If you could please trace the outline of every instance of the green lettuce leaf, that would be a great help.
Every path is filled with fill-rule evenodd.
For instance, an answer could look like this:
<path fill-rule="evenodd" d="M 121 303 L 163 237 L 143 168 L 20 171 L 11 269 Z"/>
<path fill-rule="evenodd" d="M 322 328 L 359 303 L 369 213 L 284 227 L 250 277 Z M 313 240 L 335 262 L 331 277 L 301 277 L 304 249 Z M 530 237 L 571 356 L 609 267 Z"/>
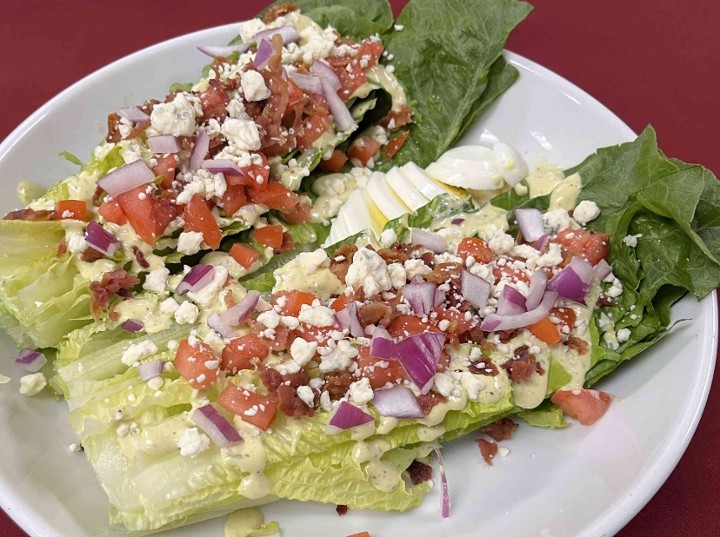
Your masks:
<path fill-rule="evenodd" d="M 562 410 L 547 399 L 541 405 L 534 409 L 521 411 L 516 415 L 521 419 L 530 425 L 535 427 L 548 428 L 561 428 L 568 425 Z"/>

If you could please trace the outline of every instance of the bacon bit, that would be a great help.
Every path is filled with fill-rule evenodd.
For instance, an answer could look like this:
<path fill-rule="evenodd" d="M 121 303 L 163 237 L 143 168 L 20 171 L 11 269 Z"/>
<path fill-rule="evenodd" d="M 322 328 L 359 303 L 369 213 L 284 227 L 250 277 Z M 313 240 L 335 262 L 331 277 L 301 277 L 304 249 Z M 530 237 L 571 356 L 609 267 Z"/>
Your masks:
<path fill-rule="evenodd" d="M 477 374 L 490 376 L 494 376 L 498 375 L 499 371 L 496 365 L 492 361 L 489 357 L 484 357 L 479 360 L 475 362 L 471 362 L 468 368 L 470 372 Z"/>
<path fill-rule="evenodd" d="M 435 265 L 434 254 L 431 252 L 426 252 L 420 256 L 420 258 L 424 263 L 427 266 L 434 269 Z"/>
<path fill-rule="evenodd" d="M 406 105 L 402 105 L 399 110 L 390 112 L 377 123 L 392 132 L 399 129 L 399 128 L 412 123 L 412 119 L 413 111 Z"/>
<path fill-rule="evenodd" d="M 539 374 L 543 374 L 544 370 L 540 364 L 536 362 L 535 357 L 530 353 L 528 345 L 524 345 L 515 349 L 514 357 L 503 364 L 504 368 L 513 382 L 524 382 L 529 380 L 535 371 Z"/>
<path fill-rule="evenodd" d="M 433 272 L 427 275 L 426 280 L 432 282 L 439 284 L 448 283 L 452 283 L 454 281 L 459 281 L 460 277 L 464 268 L 463 264 L 452 262 L 439 263 L 434 269 Z"/>
<path fill-rule="evenodd" d="M 506 343 L 513 339 L 517 334 L 519 330 L 513 329 L 503 330 L 496 332 L 501 343 Z"/>
<path fill-rule="evenodd" d="M 608 295 L 607 293 L 602 293 L 598 298 L 596 304 L 597 306 L 602 307 L 609 306 L 613 306 L 616 304 L 616 300 Z"/>
<path fill-rule="evenodd" d="M 387 327 L 397 314 L 389 304 L 385 302 L 375 301 L 360 307 L 359 312 L 360 320 L 363 326 L 367 326 L 373 324 L 380 324 Z"/>
<path fill-rule="evenodd" d="M 353 259 L 354 255 L 357 250 L 357 246 L 350 244 L 343 244 L 335 251 L 331 257 L 330 270 L 340 281 L 344 282 Z M 336 259 L 340 259 L 340 261 L 336 261 Z"/>
<path fill-rule="evenodd" d="M 209 87 L 199 95 L 203 112 L 203 122 L 213 118 L 222 122 L 227 116 L 227 106 L 230 101 L 229 97 L 222 82 L 216 79 L 209 80 Z"/>
<path fill-rule="evenodd" d="M 109 312 L 109 316 L 110 320 L 115 321 L 116 321 L 119 319 L 120 315 L 117 311 L 112 310 L 110 311 Z"/>
<path fill-rule="evenodd" d="M 296 147 L 295 137 L 282 127 L 282 121 L 286 111 L 289 100 L 288 83 L 283 77 L 282 54 L 283 44 L 281 36 L 277 34 L 272 37 L 273 54 L 268 61 L 267 67 L 261 72 L 267 86 L 271 93 L 270 97 L 265 101 L 265 105 L 260 115 L 255 121 L 262 130 L 262 151 L 268 157 L 275 156 L 287 153 Z"/>
<path fill-rule="evenodd" d="M 493 459 L 497 453 L 498 447 L 496 443 L 480 438 L 475 440 L 477 441 L 479 447 L 483 458 L 488 465 L 491 466 L 493 465 Z"/>
<path fill-rule="evenodd" d="M 336 511 L 339 516 L 341 516 L 345 515 L 348 511 L 348 506 L 346 505 L 337 505 L 336 507 Z"/>
<path fill-rule="evenodd" d="M 283 375 L 274 369 L 265 367 L 260 373 L 260 377 L 263 383 L 266 387 L 270 395 L 277 395 L 278 390 L 281 385 L 288 386 L 296 388 L 302 385 L 307 385 L 310 379 L 306 372 L 303 369 L 296 373 Z"/>
<path fill-rule="evenodd" d="M 229 309 L 236 305 L 236 301 L 232 292 L 232 290 L 228 289 L 226 289 L 223 294 L 223 302 L 228 309 Z"/>
<path fill-rule="evenodd" d="M 438 404 L 446 402 L 447 398 L 443 396 L 443 395 L 433 391 L 431 391 L 426 394 L 422 394 L 417 397 L 417 400 L 424 415 L 427 416 L 434 407 Z"/>
<path fill-rule="evenodd" d="M 338 372 L 334 372 L 329 374 L 324 377 L 325 383 L 324 388 L 329 394 L 331 400 L 334 401 L 343 397 L 347 392 L 354 379 L 349 371 L 340 371 Z"/>
<path fill-rule="evenodd" d="M 101 259 L 106 255 L 93 248 L 88 247 L 82 252 L 81 256 L 81 260 L 87 262 L 91 263 Z"/>
<path fill-rule="evenodd" d="M 56 252 L 56 257 L 59 258 L 66 254 L 68 250 L 67 245 L 65 239 L 61 239 L 60 243 L 58 245 Z"/>
<path fill-rule="evenodd" d="M 95 207 L 99 207 L 102 203 L 105 195 L 105 191 L 99 186 L 97 186 L 92 198 L 92 202 Z"/>
<path fill-rule="evenodd" d="M 391 160 L 404 145 L 409 137 L 409 131 L 405 131 L 390 139 L 386 144 L 385 149 L 385 153 L 388 160 Z"/>
<path fill-rule="evenodd" d="M 115 143 L 119 142 L 122 138 L 119 131 L 118 127 L 120 123 L 121 117 L 116 113 L 110 113 L 107 118 L 107 122 L 108 132 L 106 138 L 106 142 L 111 143 Z"/>
<path fill-rule="evenodd" d="M 417 460 L 414 460 L 406 470 L 413 485 L 417 486 L 422 483 L 432 479 L 432 466 Z"/>
<path fill-rule="evenodd" d="M 388 248 L 384 248 L 377 251 L 378 255 L 388 264 L 395 262 L 403 263 L 410 258 L 408 254 L 402 251 L 396 249 Z"/>
<path fill-rule="evenodd" d="M 312 417 L 315 413 L 315 408 L 309 406 L 297 395 L 296 388 L 286 384 L 282 384 L 277 388 L 278 404 L 281 411 L 289 417 L 301 417 L 305 416 Z M 319 393 L 313 390 L 315 396 L 314 405 L 319 401 Z"/>
<path fill-rule="evenodd" d="M 149 268 L 149 264 L 146 259 L 142 251 L 136 246 L 132 246 L 132 251 L 138 263 L 141 268 Z"/>
<path fill-rule="evenodd" d="M 141 134 L 150 126 L 151 122 L 149 121 L 142 121 L 135 124 L 133 128 L 130 132 L 124 139 L 129 140 L 133 139 L 137 137 Z"/>
<path fill-rule="evenodd" d="M 3 219 L 6 220 L 41 221 L 49 221 L 54 220 L 55 211 L 45 210 L 35 210 L 28 208 L 9 212 Z"/>
<path fill-rule="evenodd" d="M 512 437 L 513 433 L 518 426 L 519 425 L 508 418 L 503 418 L 481 428 L 480 431 L 488 435 L 497 442 L 508 440 Z"/>
<path fill-rule="evenodd" d="M 568 347 L 574 350 L 579 354 L 582 355 L 586 354 L 589 350 L 589 346 L 587 342 L 580 338 L 573 336 L 569 336 L 567 342 Z"/>
<path fill-rule="evenodd" d="M 101 281 L 95 281 L 90 284 L 91 298 L 91 311 L 95 320 L 99 320 L 99 316 L 102 310 L 107 310 L 113 297 L 116 295 L 126 299 L 131 296 L 130 290 L 141 281 L 138 278 L 130 275 L 123 269 L 117 269 L 113 271 L 105 273 Z"/>
<path fill-rule="evenodd" d="M 289 3 L 284 3 L 275 5 L 269 8 L 265 14 L 262 21 L 268 24 L 275 20 L 279 17 L 287 15 L 287 14 L 295 11 L 299 11 L 299 6 L 293 3 L 287 2 Z"/>

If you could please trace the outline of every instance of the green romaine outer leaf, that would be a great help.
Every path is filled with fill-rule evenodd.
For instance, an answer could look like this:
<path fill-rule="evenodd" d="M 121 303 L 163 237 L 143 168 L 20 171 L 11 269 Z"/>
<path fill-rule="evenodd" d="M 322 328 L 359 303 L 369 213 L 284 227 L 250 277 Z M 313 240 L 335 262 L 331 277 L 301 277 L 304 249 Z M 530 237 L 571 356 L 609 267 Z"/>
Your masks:
<path fill-rule="evenodd" d="M 534 409 L 521 411 L 516 415 L 521 419 L 532 426 L 544 428 L 561 428 L 569 425 L 565 419 L 563 411 L 549 400 L 545 400 L 541 405 Z"/>

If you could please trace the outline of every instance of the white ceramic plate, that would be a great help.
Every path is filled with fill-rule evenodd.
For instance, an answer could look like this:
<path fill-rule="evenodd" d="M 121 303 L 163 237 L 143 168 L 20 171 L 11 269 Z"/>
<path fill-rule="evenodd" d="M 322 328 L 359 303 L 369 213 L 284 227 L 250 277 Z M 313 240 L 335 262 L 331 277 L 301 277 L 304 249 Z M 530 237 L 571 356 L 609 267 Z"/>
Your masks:
<path fill-rule="evenodd" d="M 339 519 L 332 505 L 280 502 L 263 508 L 267 520 L 278 520 L 285 536 L 345 535 L 367 529 L 374 537 L 413 536 L 601 536 L 614 534 L 649 500 L 674 468 L 693 434 L 707 398 L 717 349 L 717 307 L 713 296 L 698 304 L 693 298 L 684 298 L 674 310 L 674 318 L 693 319 L 677 327 L 669 337 L 622 369 L 601 387 L 617 396 L 607 415 L 593 427 L 574 425 L 559 431 L 548 431 L 522 426 L 508 443 L 512 455 L 486 467 L 471 436 L 445 447 L 445 459 L 452 500 L 451 518 L 441 520 L 439 487 L 412 513 L 351 512 Z M 31 179 L 48 185 L 74 172 L 74 167 L 55 156 L 63 149 L 84 157 L 104 136 L 106 113 L 121 106 L 139 103 L 152 96 L 163 96 L 172 82 L 195 80 L 206 59 L 194 50 L 197 44 L 223 44 L 236 34 L 237 25 L 229 25 L 191 34 L 160 44 L 120 60 L 75 84 L 38 110 L 0 145 L 0 213 L 18 207 L 13 190 L 20 180 Z M 33 537 L 72 537 L 113 535 L 106 521 L 107 500 L 82 454 L 69 454 L 68 445 L 75 440 L 66 421 L 66 407 L 48 396 L 28 399 L 18 394 L 19 373 L 7 359 L 0 364 L 0 373 L 14 377 L 10 385 L 0 386 L 0 423 L 4 424 L 0 446 L 0 501 L 4 509 Z M 516 146 L 532 164 L 543 157 L 562 166 L 572 166 L 599 147 L 633 139 L 632 131 L 600 103 L 557 75 L 524 58 L 510 53 L 506 57 L 522 72 L 519 80 L 467 135 L 465 142 L 493 142 L 496 138 Z M 221 536 L 224 518 L 168 533 L 174 537 Z M 15 354 L 7 338 L 0 340 L 0 349 L 6 358 Z"/>

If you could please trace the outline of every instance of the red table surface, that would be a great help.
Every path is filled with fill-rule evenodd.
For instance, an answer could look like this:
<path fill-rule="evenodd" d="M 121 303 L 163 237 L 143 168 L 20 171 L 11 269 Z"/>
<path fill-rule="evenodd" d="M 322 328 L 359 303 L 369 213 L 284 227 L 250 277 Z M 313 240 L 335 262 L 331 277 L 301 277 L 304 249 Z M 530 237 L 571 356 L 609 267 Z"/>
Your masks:
<path fill-rule="evenodd" d="M 539 63 L 580 86 L 612 110 L 637 133 L 649 122 L 656 128 L 661 146 L 668 155 L 703 165 L 720 174 L 720 106 L 717 99 L 720 82 L 720 35 L 715 26 L 720 17 L 720 3 L 661 0 L 647 2 L 577 0 L 573 1 L 535 2 L 535 11 L 511 36 L 507 48 Z M 84 0 L 4 0 L 0 20 L 0 33 L 3 37 L 2 82 L 0 86 L 0 139 L 4 138 L 33 111 L 64 88 L 106 64 L 142 48 L 188 32 L 251 18 L 268 2 L 261 0 L 194 2 L 124 0 L 120 2 Z M 687 451 L 671 476 L 650 503 L 617 535 L 621 536 L 720 536 L 720 395 L 720 379 L 715 380 L 703 418 Z M 20 537 L 25 535 L 4 512 L 0 512 L 0 536 Z M 393 6 L 397 14 L 406 1 L 393 0 Z"/>

